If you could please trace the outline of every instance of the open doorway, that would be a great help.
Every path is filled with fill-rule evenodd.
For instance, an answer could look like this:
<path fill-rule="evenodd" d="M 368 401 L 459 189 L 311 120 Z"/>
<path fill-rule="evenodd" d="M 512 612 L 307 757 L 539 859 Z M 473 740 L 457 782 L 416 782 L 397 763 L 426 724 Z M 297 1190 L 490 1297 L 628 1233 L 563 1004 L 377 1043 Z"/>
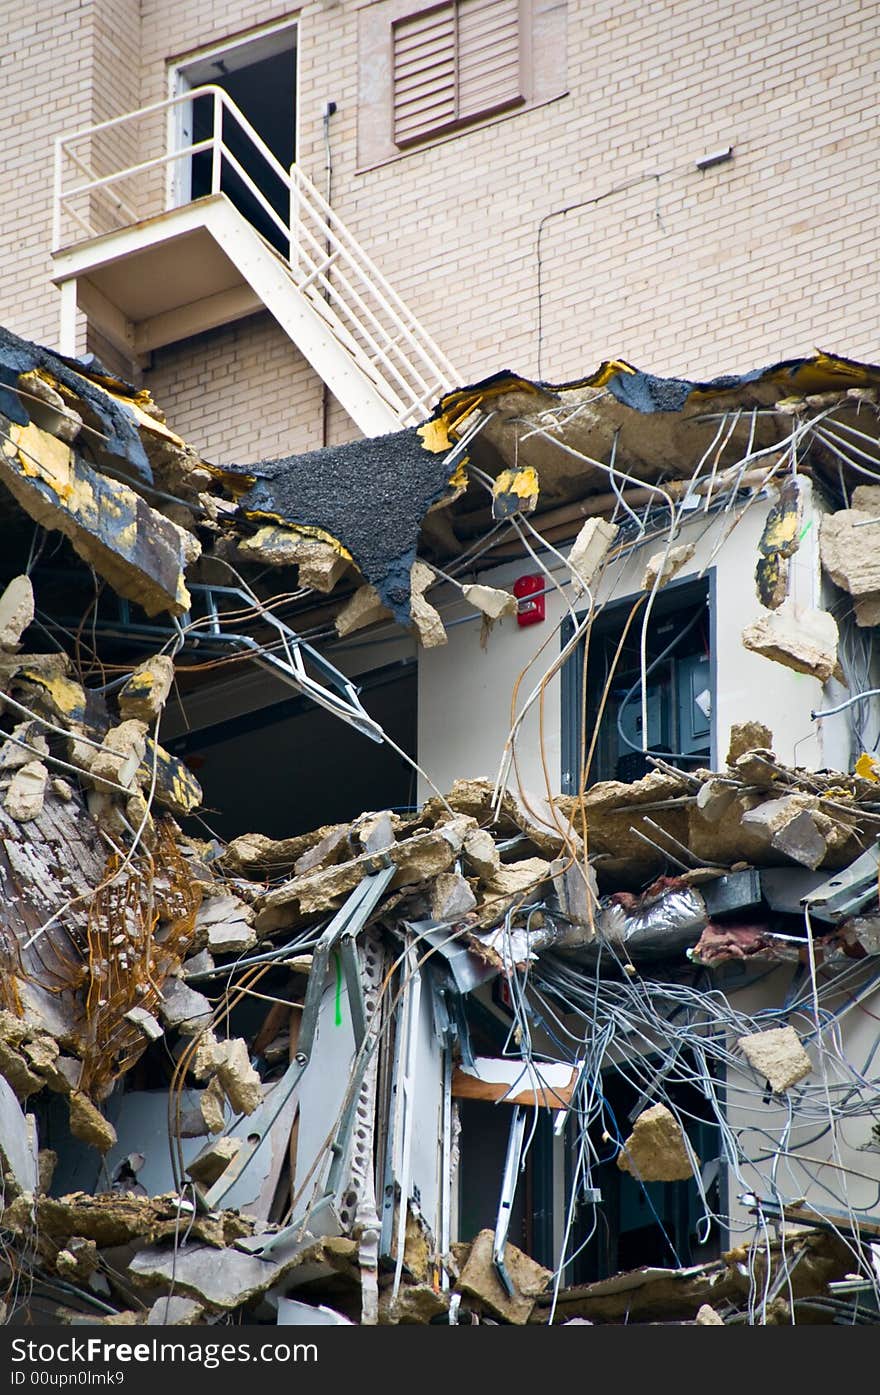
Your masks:
<path fill-rule="evenodd" d="M 296 159 L 297 24 L 287 23 L 230 44 L 217 47 L 177 65 L 171 71 L 171 95 L 178 95 L 209 85 L 220 87 L 232 100 L 285 172 Z M 286 226 L 289 219 L 289 191 L 242 127 L 225 111 L 222 130 L 224 146 Z M 223 159 L 220 187 L 242 214 L 277 249 L 287 254 L 286 239 L 229 159 Z M 207 150 L 174 163 L 170 205 L 179 206 L 212 192 L 212 152 Z M 174 107 L 174 125 L 170 137 L 178 149 L 210 139 L 214 128 L 214 103 L 209 94 Z"/>

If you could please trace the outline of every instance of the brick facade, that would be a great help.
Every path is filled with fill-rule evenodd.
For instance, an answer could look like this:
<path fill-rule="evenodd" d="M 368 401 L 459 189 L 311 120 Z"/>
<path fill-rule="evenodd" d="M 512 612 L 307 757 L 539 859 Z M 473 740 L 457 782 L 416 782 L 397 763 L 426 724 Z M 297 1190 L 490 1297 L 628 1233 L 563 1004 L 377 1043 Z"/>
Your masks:
<path fill-rule="evenodd" d="M 698 375 L 741 370 L 818 345 L 857 357 L 879 357 L 872 278 L 880 238 L 872 205 L 879 156 L 873 132 L 880 13 L 853 0 L 733 5 L 727 0 L 671 0 L 647 7 L 630 1 L 568 4 L 567 94 L 528 111 L 504 115 L 368 170 L 358 166 L 358 10 L 353 0 L 291 11 L 283 4 L 228 0 L 209 8 L 183 0 L 89 0 L 11 22 L 16 55 L 0 97 L 6 140 L 3 249 L 0 253 L 0 319 L 17 331 L 52 344 L 57 334 L 57 296 L 49 280 L 51 136 L 166 96 L 168 63 L 276 20 L 299 15 L 299 159 L 320 188 L 324 184 L 323 103 L 337 102 L 331 124 L 334 206 L 467 380 L 507 367 L 557 380 L 578 376 L 606 356 L 622 356 L 656 372 Z M 214 459 L 314 448 L 322 438 L 321 386 L 267 315 L 158 352 L 145 378 L 177 427 Z M 734 161 L 700 172 L 694 161 L 731 144 Z M 329 440 L 355 431 L 331 400 Z"/>

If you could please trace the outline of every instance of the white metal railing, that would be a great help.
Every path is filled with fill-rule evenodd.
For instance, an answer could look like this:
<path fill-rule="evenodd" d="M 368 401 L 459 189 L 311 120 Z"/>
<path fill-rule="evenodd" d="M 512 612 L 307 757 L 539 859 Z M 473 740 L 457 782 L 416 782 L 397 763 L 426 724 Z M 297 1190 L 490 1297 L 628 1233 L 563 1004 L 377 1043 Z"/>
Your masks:
<path fill-rule="evenodd" d="M 59 248 L 71 222 L 78 227 L 78 242 L 140 222 L 172 206 L 172 177 L 183 163 L 204 152 L 211 155 L 210 194 L 222 194 L 226 171 L 231 171 L 283 240 L 291 279 L 380 394 L 396 412 L 403 424 L 421 419 L 437 397 L 457 384 L 459 378 L 452 366 L 314 185 L 296 164 L 286 171 L 227 93 L 216 85 L 207 85 L 56 139 L 53 216 L 53 247 Z M 213 104 L 210 136 L 162 152 L 99 175 L 96 170 L 103 143 L 117 135 L 121 142 L 144 149 L 144 126 L 156 119 L 168 121 L 177 108 L 209 97 Z M 247 138 L 249 170 L 234 153 L 223 135 L 226 118 Z M 252 177 L 255 166 L 261 173 L 261 182 L 277 190 L 273 201 Z M 164 190 L 145 176 L 165 170 Z"/>

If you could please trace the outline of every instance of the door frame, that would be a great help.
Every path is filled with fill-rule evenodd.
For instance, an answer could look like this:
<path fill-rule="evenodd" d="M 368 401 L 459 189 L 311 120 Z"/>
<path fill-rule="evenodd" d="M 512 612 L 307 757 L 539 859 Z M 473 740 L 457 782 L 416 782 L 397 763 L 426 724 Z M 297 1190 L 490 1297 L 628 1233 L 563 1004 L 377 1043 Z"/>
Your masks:
<path fill-rule="evenodd" d="M 300 39 L 300 18 L 289 18 L 265 25 L 217 44 L 193 51 L 183 57 L 169 62 L 167 78 L 168 98 L 172 99 L 208 82 L 210 78 L 193 71 L 222 59 L 228 65 L 229 59 L 237 58 L 230 70 L 247 66 L 287 47 L 297 50 L 293 103 L 294 137 L 294 159 L 298 159 L 300 120 L 299 102 L 300 94 L 298 54 Z M 168 163 L 166 182 L 166 211 L 191 202 L 192 184 L 191 160 L 179 160 Z M 168 110 L 166 146 L 169 151 L 184 148 L 192 142 L 193 118 L 192 102 L 181 102 Z"/>

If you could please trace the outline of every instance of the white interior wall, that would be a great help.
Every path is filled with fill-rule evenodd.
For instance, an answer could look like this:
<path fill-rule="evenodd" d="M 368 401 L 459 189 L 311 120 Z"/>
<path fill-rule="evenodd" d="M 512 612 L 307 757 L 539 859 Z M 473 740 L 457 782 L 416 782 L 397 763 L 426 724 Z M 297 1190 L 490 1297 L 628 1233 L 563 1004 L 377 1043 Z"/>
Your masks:
<path fill-rule="evenodd" d="M 809 1120 L 792 1128 L 788 1150 L 801 1153 L 802 1163 L 781 1155 L 777 1164 L 776 1183 L 782 1198 L 790 1204 L 804 1198 L 818 1210 L 845 1211 L 851 1207 L 876 1221 L 880 1213 L 880 1142 L 873 1133 L 876 1120 L 865 1112 L 851 1118 L 841 1117 L 842 1085 L 852 1077 L 835 1063 L 840 1053 L 856 1071 L 876 1074 L 876 1058 L 870 1063 L 877 1046 L 880 985 L 860 1004 L 854 1004 L 843 995 L 822 1004 L 823 1010 L 841 1008 L 839 1052 L 835 1051 L 835 1037 L 830 1030 L 823 1031 L 824 1053 L 817 1051 L 810 1001 L 788 1020 L 801 1037 L 815 1070 L 803 1083 L 812 1095 Z M 789 1113 L 785 1096 L 763 1099 L 764 1083 L 747 1065 L 727 1072 L 727 1120 L 747 1156 L 767 1155 L 784 1138 Z M 728 1171 L 728 1210 L 732 1219 L 731 1243 L 753 1230 L 755 1219 L 740 1197 L 750 1190 L 767 1198 L 766 1178 L 772 1163 L 765 1160 L 760 1167 L 744 1167 L 740 1176 Z M 784 964 L 757 984 L 729 996 L 733 1007 L 745 1013 L 781 1006 L 794 966 Z M 826 1078 L 835 1115 L 833 1126 L 829 1126 L 824 1084 Z M 799 1086 L 790 1093 L 796 1098 Z"/>
<path fill-rule="evenodd" d="M 715 570 L 716 628 L 715 764 L 723 763 L 733 722 L 756 719 L 772 728 L 775 752 L 782 761 L 813 768 L 834 764 L 847 768 L 850 738 L 845 716 L 814 723 L 810 711 L 840 700 L 846 690 L 833 680 L 824 689 L 819 681 L 744 649 L 740 639 L 743 628 L 765 614 L 756 594 L 754 575 L 758 541 L 773 500 L 768 494 L 735 513 L 694 513 L 676 537 L 675 544 L 693 542 L 696 554 L 675 579 L 695 577 L 710 564 Z M 474 613 L 455 589 L 446 584 L 431 591 L 430 598 L 450 625 L 448 646 L 419 652 L 419 760 L 436 784 L 447 790 L 457 776 L 496 775 L 509 731 L 515 684 L 520 680 L 517 711 L 562 649 L 559 626 L 567 611 L 560 593 L 546 595 L 546 622 L 522 629 L 512 617 L 496 624 L 483 648 L 480 622 L 466 619 Z M 525 790 L 538 794 L 561 791 L 561 687 L 557 676 L 546 687 L 542 712 L 537 703 L 524 723 L 516 744 L 519 781 Z M 801 545 L 790 564 L 790 596 L 802 607 L 822 604 L 816 504 L 811 500 L 809 480 L 804 480 L 805 500 Z M 609 565 L 595 596 L 598 603 L 637 595 L 648 557 L 665 546 L 664 535 L 643 544 Z M 479 582 L 509 590 L 516 578 L 537 570 L 528 558 L 479 575 Z M 568 575 L 559 561 L 544 553 L 556 580 L 565 583 Z M 572 586 L 564 585 L 564 596 L 572 601 Z"/>

